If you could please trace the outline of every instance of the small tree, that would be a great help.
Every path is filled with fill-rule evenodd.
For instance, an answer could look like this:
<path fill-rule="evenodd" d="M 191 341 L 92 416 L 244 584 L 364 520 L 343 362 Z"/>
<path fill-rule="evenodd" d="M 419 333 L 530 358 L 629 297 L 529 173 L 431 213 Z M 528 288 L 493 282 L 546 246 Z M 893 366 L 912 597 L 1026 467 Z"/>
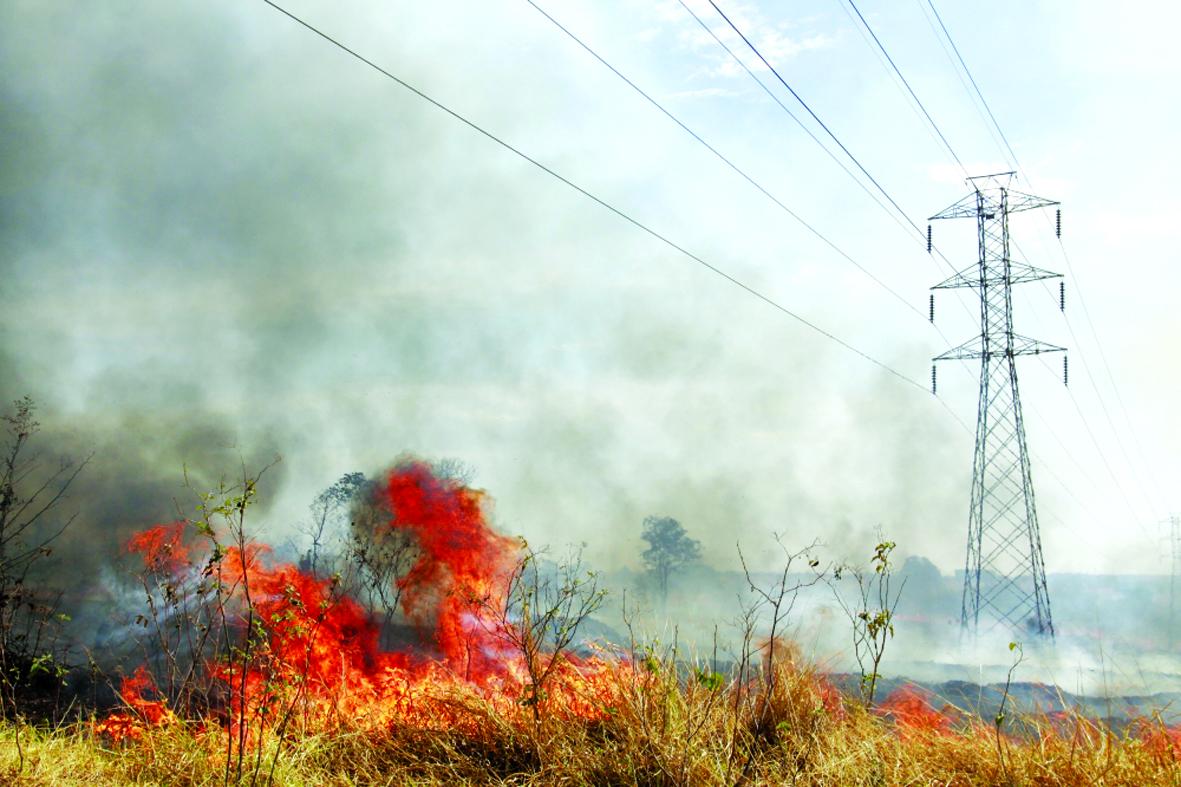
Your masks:
<path fill-rule="evenodd" d="M 1008 647 L 1010 652 L 1014 654 L 1013 661 L 1008 671 L 1001 702 L 994 720 L 996 746 L 999 763 L 1005 782 L 1010 782 L 1005 756 L 1002 732 L 1002 727 L 1006 719 L 1005 709 L 1011 688 L 1013 675 L 1017 668 L 1024 660 L 1023 646 L 1018 642 L 1009 642 Z"/>
<path fill-rule="evenodd" d="M 666 516 L 647 516 L 643 523 L 643 530 L 641 536 L 649 545 L 642 555 L 646 570 L 655 581 L 659 591 L 662 603 L 667 601 L 669 579 L 672 574 L 682 568 L 699 560 L 701 555 L 701 547 L 698 541 L 689 537 L 682 526 L 676 519 Z"/>
<path fill-rule="evenodd" d="M 528 679 L 520 703 L 530 708 L 535 725 L 541 724 L 547 699 L 547 687 L 555 673 L 566 661 L 579 629 L 603 604 L 607 591 L 598 586 L 598 573 L 584 569 L 580 548 L 572 551 L 566 559 L 554 566 L 543 566 L 538 554 L 523 543 L 524 552 L 509 575 L 503 602 L 493 599 L 480 600 L 480 604 L 496 622 L 498 633 L 511 648 L 519 653 Z"/>
<path fill-rule="evenodd" d="M 364 474 L 356 472 L 346 474 L 316 496 L 309 508 L 312 519 L 306 531 L 311 539 L 311 545 L 300 559 L 300 569 L 320 577 L 325 550 L 328 541 L 333 535 L 333 525 L 345 513 L 357 492 L 367 484 Z M 328 570 L 323 573 L 332 573 Z"/>
<path fill-rule="evenodd" d="M 894 637 L 894 616 L 901 593 L 906 583 L 905 577 L 893 590 L 894 568 L 890 556 L 896 546 L 895 542 L 883 540 L 876 545 L 870 563 L 872 573 L 860 566 L 845 565 L 837 567 L 833 573 L 834 580 L 850 579 L 856 587 L 852 599 L 848 599 L 834 586 L 834 596 L 851 623 L 854 654 L 861 672 L 860 688 L 866 707 L 872 706 L 880 673 L 879 669 L 888 640 Z"/>
<path fill-rule="evenodd" d="M 76 514 L 61 516 L 60 508 L 72 484 L 89 462 L 90 455 L 79 461 L 66 458 L 54 464 L 29 451 L 29 443 L 41 427 L 35 418 L 35 404 L 29 396 L 13 402 L 11 410 L 0 415 L 7 441 L 0 456 L 0 699 L 4 700 L 0 715 L 16 710 L 15 690 L 17 685 L 40 672 L 61 677 L 54 641 L 58 624 L 68 619 L 57 612 L 56 594 L 32 579 L 38 566 L 52 554 L 52 545 L 73 522 Z"/>
<path fill-rule="evenodd" d="M 776 649 L 784 647 L 782 640 L 787 623 L 801 591 L 814 586 L 824 578 L 824 570 L 819 569 L 820 563 L 812 554 L 817 546 L 815 542 L 799 551 L 793 551 L 786 546 L 778 533 L 774 536 L 784 556 L 783 567 L 776 580 L 768 585 L 762 585 L 754 579 L 740 547 L 738 553 L 747 585 L 755 598 L 753 603 L 746 609 L 744 617 L 752 623 L 764 612 L 769 613 L 769 628 L 764 646 L 766 668 L 763 674 L 768 695 L 773 690 L 776 677 L 775 666 L 777 662 Z M 806 561 L 809 572 L 802 577 L 798 576 L 793 577 L 792 570 L 801 561 Z M 747 639 L 753 634 L 753 628 L 748 628 Z"/>
<path fill-rule="evenodd" d="M 350 506 L 347 539 L 344 550 L 344 565 L 341 572 L 347 591 L 381 620 L 381 644 L 383 648 L 393 647 L 391 624 L 398 615 L 403 586 L 397 581 L 404 576 L 419 557 L 417 541 L 411 533 L 390 526 L 393 515 L 373 482 L 367 482 L 354 493 Z"/>

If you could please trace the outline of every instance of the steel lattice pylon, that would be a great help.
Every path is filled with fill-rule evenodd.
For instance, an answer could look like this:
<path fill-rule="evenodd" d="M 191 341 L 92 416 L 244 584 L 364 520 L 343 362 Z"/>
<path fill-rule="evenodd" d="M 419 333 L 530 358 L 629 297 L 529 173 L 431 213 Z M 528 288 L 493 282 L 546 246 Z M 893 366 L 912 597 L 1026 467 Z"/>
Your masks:
<path fill-rule="evenodd" d="M 1167 524 L 1170 528 L 1170 539 L 1172 563 L 1170 577 L 1169 600 L 1168 637 L 1168 646 L 1171 652 L 1175 648 L 1177 627 L 1176 622 L 1178 583 L 1178 579 L 1181 574 L 1181 516 L 1174 514 L 1169 517 Z"/>
<path fill-rule="evenodd" d="M 986 625 L 1007 624 L 1013 629 L 1054 636 L 1018 382 L 1015 357 L 1065 350 L 1015 333 L 1013 327 L 1011 285 L 1061 276 L 1011 259 L 1008 220 L 1011 213 L 1059 204 L 1053 201 L 1017 192 L 1008 187 L 1012 172 L 969 179 L 974 192 L 930 219 L 976 218 L 978 233 L 978 262 L 931 289 L 971 288 L 979 295 L 981 334 L 932 360 L 981 360 L 978 409 L 961 620 L 963 628 L 975 632 L 983 621 Z"/>

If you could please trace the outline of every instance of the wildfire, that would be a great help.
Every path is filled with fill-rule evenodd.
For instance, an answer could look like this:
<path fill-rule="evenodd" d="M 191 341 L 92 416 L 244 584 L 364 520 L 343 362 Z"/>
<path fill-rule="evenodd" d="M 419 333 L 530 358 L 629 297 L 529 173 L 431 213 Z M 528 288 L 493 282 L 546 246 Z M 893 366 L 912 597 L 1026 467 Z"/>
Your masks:
<path fill-rule="evenodd" d="M 1181 760 L 1181 726 L 1169 726 L 1162 723 L 1158 720 L 1137 719 L 1132 728 L 1134 735 L 1151 754 L 1162 762 L 1173 763 Z"/>
<path fill-rule="evenodd" d="M 890 693 L 877 709 L 883 716 L 891 718 L 904 735 L 924 734 L 947 735 L 953 732 L 955 722 L 954 711 L 950 705 L 938 710 L 933 706 L 931 694 L 918 687 L 909 684 L 901 687 Z"/>
<path fill-rule="evenodd" d="M 379 650 L 379 626 L 359 602 L 342 594 L 335 578 L 317 578 L 291 564 L 273 563 L 264 545 L 218 547 L 215 538 L 204 544 L 186 542 L 185 522 L 157 526 L 134 536 L 126 545 L 175 597 L 179 589 L 201 581 L 216 594 L 219 614 L 229 621 L 237 642 L 204 665 L 216 683 L 214 694 L 224 698 L 222 712 L 231 736 L 245 727 L 289 725 L 375 727 L 403 723 L 426 729 L 458 728 L 473 722 L 469 710 L 481 704 L 508 718 L 526 718 L 525 708 L 529 678 L 520 653 L 509 648 L 504 611 L 506 584 L 521 554 L 522 542 L 495 532 L 486 520 L 483 493 L 437 475 L 424 463 L 412 460 L 392 469 L 376 493 L 391 515 L 382 526 L 413 536 L 419 558 L 397 582 L 402 610 L 435 653 Z M 549 714 L 596 719 L 610 706 L 613 683 L 604 680 L 606 662 L 568 657 L 555 665 L 544 699 Z M 141 737 L 143 729 L 175 720 L 145 667 L 123 681 L 121 695 L 129 710 L 98 722 L 95 730 L 118 740 Z"/>
<path fill-rule="evenodd" d="M 188 549 L 183 542 L 186 524 L 183 520 L 169 524 L 159 525 L 134 535 L 126 543 L 126 551 L 141 555 L 146 568 L 170 575 L 178 575 L 184 571 L 189 564 L 189 556 Z"/>
<path fill-rule="evenodd" d="M 628 691 L 652 682 L 655 674 L 614 656 L 584 658 L 521 649 L 527 635 L 505 607 L 525 551 L 522 541 L 497 533 L 488 523 L 485 494 L 437 474 L 424 462 L 406 461 L 391 469 L 374 492 L 373 504 L 383 512 L 376 535 L 406 537 L 414 546 L 414 563 L 395 582 L 402 616 L 418 631 L 418 642 L 401 649 L 382 649 L 378 619 L 359 601 L 346 593 L 338 577 L 321 577 L 292 564 L 273 561 L 269 547 L 217 533 L 205 521 L 161 524 L 131 537 L 126 548 L 141 559 L 158 635 L 191 625 L 191 638 L 221 632 L 203 645 L 190 646 L 178 686 L 175 652 L 153 660 L 154 672 L 143 665 L 123 681 L 120 692 L 125 709 L 93 724 L 95 732 L 115 741 L 140 741 L 148 731 L 184 719 L 196 721 L 224 753 L 250 747 L 267 734 L 287 736 L 340 729 L 388 730 L 397 727 L 429 731 L 475 731 L 488 724 L 536 725 L 541 705 L 547 718 L 604 721 L 628 703 Z M 848 719 L 842 696 L 824 676 L 811 669 L 791 642 L 767 641 L 763 673 L 781 676 L 774 682 L 750 677 L 751 686 L 732 686 L 733 697 L 750 696 L 759 716 L 806 707 L 814 717 L 838 724 Z M 927 740 L 980 731 L 949 705 L 937 709 L 930 693 L 909 684 L 890 694 L 875 711 L 892 722 L 901 739 Z M 1162 760 L 1181 754 L 1181 733 L 1161 724 L 1143 724 L 1133 732 L 1143 745 Z M 205 677 L 196 694 L 205 705 L 186 704 L 183 686 L 195 673 Z M 721 688 L 708 674 L 701 685 L 714 692 Z M 547 674 L 544 688 L 537 683 L 539 671 Z"/>
<path fill-rule="evenodd" d="M 96 733 L 109 736 L 116 740 L 141 738 L 145 728 L 163 726 L 175 721 L 175 716 L 162 699 L 151 699 L 150 695 L 156 693 L 156 687 L 152 678 L 145 667 L 141 665 L 132 676 L 125 678 L 122 682 L 120 695 L 131 712 L 115 713 L 96 723 L 94 727 Z"/>

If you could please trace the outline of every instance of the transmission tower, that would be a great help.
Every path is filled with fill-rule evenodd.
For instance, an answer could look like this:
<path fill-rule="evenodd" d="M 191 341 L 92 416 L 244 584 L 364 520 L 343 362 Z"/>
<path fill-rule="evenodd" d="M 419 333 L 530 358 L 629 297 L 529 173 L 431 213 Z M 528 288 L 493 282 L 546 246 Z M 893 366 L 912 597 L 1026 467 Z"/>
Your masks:
<path fill-rule="evenodd" d="M 1170 582 L 1169 612 L 1168 625 L 1168 643 L 1170 652 L 1174 649 L 1176 634 L 1176 621 L 1178 578 L 1181 573 L 1181 516 L 1174 514 L 1167 519 L 1170 530 L 1171 555 L 1172 559 Z"/>
<path fill-rule="evenodd" d="M 1005 624 L 1023 632 L 1054 636 L 1015 361 L 1016 357 L 1066 350 L 1017 334 L 1013 330 L 1012 285 L 1062 276 L 1011 258 L 1008 217 L 1013 213 L 1060 204 L 1010 189 L 1013 172 L 968 178 L 972 193 L 930 219 L 974 218 L 977 223 L 978 261 L 931 289 L 974 289 L 979 297 L 981 330 L 978 336 L 932 359 L 936 361 L 980 359 L 978 412 L 961 617 L 962 628 L 975 633 L 983 620 L 987 626 Z M 931 295 L 931 316 L 934 320 L 934 293 Z M 932 383 L 934 388 L 936 367 L 932 366 Z"/>

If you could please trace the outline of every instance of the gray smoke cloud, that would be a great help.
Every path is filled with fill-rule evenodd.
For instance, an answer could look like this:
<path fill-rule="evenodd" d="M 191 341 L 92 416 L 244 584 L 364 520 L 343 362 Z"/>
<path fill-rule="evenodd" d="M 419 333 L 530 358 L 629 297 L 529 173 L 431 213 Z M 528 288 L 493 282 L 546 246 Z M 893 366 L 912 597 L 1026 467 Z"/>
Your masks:
<path fill-rule="evenodd" d="M 313 495 L 344 471 L 379 467 L 404 450 L 463 459 L 495 496 L 503 528 L 548 543 L 588 541 L 588 555 L 601 563 L 634 562 L 641 519 L 656 510 L 680 516 L 719 562 L 733 562 L 735 541 L 759 539 L 771 530 L 855 545 L 877 524 L 906 539 L 948 512 L 928 504 L 943 443 L 925 404 L 879 374 L 858 370 L 851 397 L 847 370 L 856 360 L 670 254 L 393 87 L 264 7 L 115 4 L 81 22 L 71 7 L 52 4 L 10 4 L 4 12 L 3 184 L 5 396 L 30 393 L 43 404 L 54 452 L 95 452 L 74 542 L 102 531 L 108 541 L 171 513 L 180 468 L 200 466 L 205 480 L 237 469 L 237 456 L 283 455 L 283 474 L 265 528 L 280 538 L 289 535 Z M 458 97 L 508 132 L 529 124 L 513 107 L 461 92 Z M 394 56 L 416 77 L 431 73 L 433 32 Z M 592 183 L 596 189 L 637 187 L 623 168 Z M 536 80 L 537 101 L 571 102 L 554 83 Z"/>
<path fill-rule="evenodd" d="M 71 3 L 16 2 L 0 8 L 0 391 L 6 401 L 29 392 L 40 403 L 46 456 L 95 456 L 66 504 L 79 518 L 58 546 L 56 579 L 81 587 L 113 581 L 104 566 L 132 531 L 185 513 L 196 490 L 283 457 L 266 477 L 253 525 L 272 544 L 295 538 L 313 496 L 347 471 L 375 471 L 403 452 L 464 461 L 495 500 L 496 524 L 538 546 L 584 542 L 591 566 L 638 568 L 640 522 L 650 513 L 678 517 L 718 571 L 736 568 L 738 543 L 755 569 L 775 569 L 774 531 L 798 547 L 819 539 L 833 559 L 865 559 L 878 527 L 906 555 L 925 555 L 947 575 L 962 563 L 971 439 L 928 398 L 683 259 L 258 4 L 115 2 L 81 16 Z M 610 94 L 590 64 L 533 52 L 536 20 L 519 9 L 489 31 L 465 16 L 445 30 L 423 10 L 365 8 L 331 17 L 310 3 L 297 9 L 592 189 L 649 218 L 679 240 L 901 370 L 933 354 L 924 337 L 875 301 L 882 293 L 831 260 L 832 253 L 718 173 L 699 151 L 631 104 L 610 114 Z M 727 586 L 709 598 L 713 618 L 728 618 L 741 583 L 730 573 Z M 471 43 L 461 67 L 447 68 L 457 39 Z M 812 207 L 825 217 L 843 209 L 835 199 Z M 1038 500 L 1052 507 L 1057 492 L 1043 487 Z M 700 614 L 706 601 L 695 597 L 684 614 Z M 620 144 L 587 147 L 596 134 Z"/>

